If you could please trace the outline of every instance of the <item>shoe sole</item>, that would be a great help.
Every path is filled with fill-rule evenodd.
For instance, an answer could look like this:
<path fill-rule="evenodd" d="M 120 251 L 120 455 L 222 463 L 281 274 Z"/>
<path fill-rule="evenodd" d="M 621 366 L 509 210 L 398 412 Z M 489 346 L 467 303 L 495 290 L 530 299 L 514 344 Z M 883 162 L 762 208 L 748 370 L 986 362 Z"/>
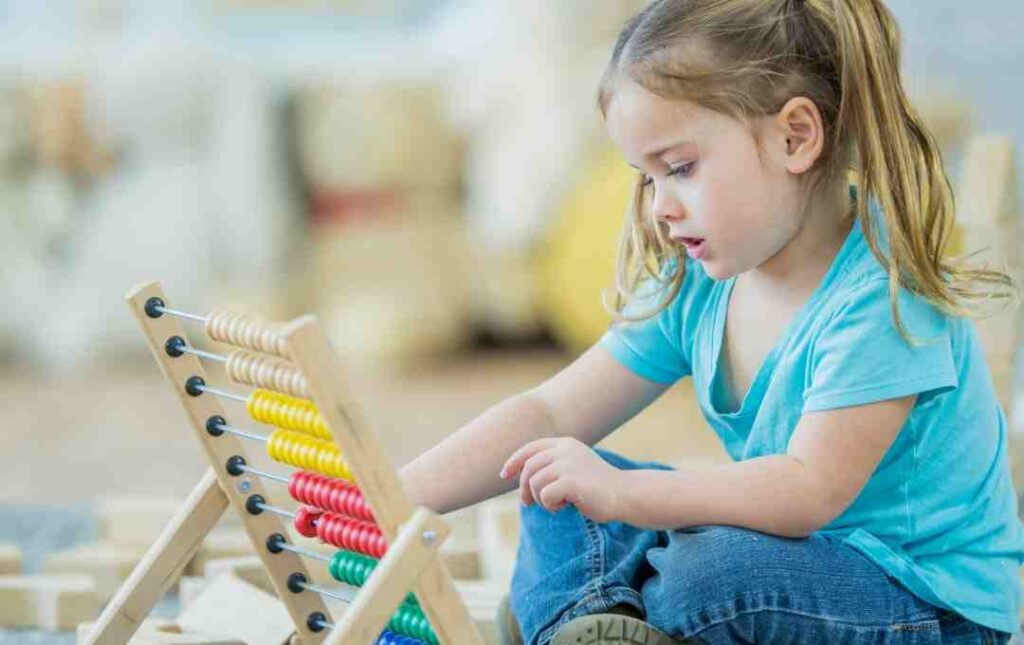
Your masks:
<path fill-rule="evenodd" d="M 550 645 L 682 645 L 688 641 L 673 638 L 639 619 L 619 614 L 596 614 L 577 618 L 569 622 L 560 629 L 551 640 Z"/>

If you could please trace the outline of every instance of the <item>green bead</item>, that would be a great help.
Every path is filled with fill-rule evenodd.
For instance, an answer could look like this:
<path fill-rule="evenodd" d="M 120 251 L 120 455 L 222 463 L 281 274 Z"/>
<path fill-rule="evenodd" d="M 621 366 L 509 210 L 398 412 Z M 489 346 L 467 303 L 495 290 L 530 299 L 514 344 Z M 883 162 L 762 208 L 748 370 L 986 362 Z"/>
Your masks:
<path fill-rule="evenodd" d="M 422 611 L 417 598 L 410 591 L 388 623 L 388 629 L 396 633 L 422 640 L 431 645 L 438 645 L 438 640 Z M 328 565 L 329 574 L 336 580 L 357 587 L 362 587 L 375 569 L 379 561 L 366 555 L 340 549 L 334 555 Z"/>

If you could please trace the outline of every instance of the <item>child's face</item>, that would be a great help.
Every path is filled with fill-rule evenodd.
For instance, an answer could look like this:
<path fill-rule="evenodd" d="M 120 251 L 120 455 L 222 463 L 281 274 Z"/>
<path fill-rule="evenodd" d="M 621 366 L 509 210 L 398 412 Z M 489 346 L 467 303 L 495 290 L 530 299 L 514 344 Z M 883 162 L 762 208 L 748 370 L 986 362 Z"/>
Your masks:
<path fill-rule="evenodd" d="M 702 263 L 707 274 L 719 281 L 760 266 L 776 255 L 801 230 L 799 184 L 784 167 L 785 137 L 769 127 L 762 134 L 760 153 L 749 127 L 731 118 L 687 101 L 672 101 L 658 97 L 631 81 L 622 81 L 607 107 L 607 125 L 610 135 L 629 163 L 649 176 L 648 193 L 653 192 L 649 214 L 667 225 L 670 237 Z"/>

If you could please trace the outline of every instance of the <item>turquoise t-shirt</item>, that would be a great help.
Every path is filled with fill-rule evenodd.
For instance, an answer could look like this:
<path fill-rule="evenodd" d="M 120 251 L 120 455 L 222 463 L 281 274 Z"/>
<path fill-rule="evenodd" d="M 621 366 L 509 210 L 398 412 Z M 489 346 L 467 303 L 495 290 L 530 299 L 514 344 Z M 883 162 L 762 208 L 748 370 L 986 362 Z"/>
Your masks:
<path fill-rule="evenodd" d="M 724 409 L 726 385 L 720 362 L 727 303 L 735 278 L 717 282 L 706 276 L 699 262 L 688 260 L 682 289 L 668 308 L 646 321 L 613 325 L 600 342 L 636 375 L 667 384 L 690 375 L 704 416 L 735 461 L 785 452 L 802 413 L 860 405 L 916 394 L 917 402 L 889 451 L 852 505 L 821 531 L 839 535 L 923 600 L 956 612 L 977 623 L 1006 632 L 1017 633 L 1021 593 L 1018 570 L 1024 560 L 1024 534 L 1009 473 L 1006 420 L 998 402 L 973 321 L 946 316 L 922 298 L 903 290 L 898 307 L 907 332 L 922 344 L 913 347 L 901 337 L 892 320 L 887 274 L 870 251 L 859 224 L 855 224 L 818 288 L 794 318 L 762 364 L 738 409 Z M 649 300 L 660 295 L 651 282 L 644 297 Z"/>

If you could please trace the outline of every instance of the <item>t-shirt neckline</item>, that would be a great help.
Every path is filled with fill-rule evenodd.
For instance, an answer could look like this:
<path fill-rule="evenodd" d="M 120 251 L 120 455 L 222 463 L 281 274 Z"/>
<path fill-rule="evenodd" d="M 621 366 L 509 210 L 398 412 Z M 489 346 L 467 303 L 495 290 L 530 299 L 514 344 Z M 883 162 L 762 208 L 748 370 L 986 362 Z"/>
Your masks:
<path fill-rule="evenodd" d="M 721 411 L 716 404 L 719 398 L 714 395 L 723 386 L 724 371 L 721 364 L 725 325 L 729 300 L 737 276 L 730 277 L 722 285 L 716 302 L 711 353 L 710 376 L 706 391 L 709 408 L 721 418 L 736 418 L 749 416 L 758 409 L 782 349 L 788 345 L 792 337 L 802 325 L 810 312 L 844 270 L 846 263 L 858 241 L 863 239 L 859 219 L 855 218 L 846 238 L 819 284 L 785 328 L 779 339 L 765 357 L 757 371 L 748 390 L 744 395 L 737 409 L 727 412 Z"/>

